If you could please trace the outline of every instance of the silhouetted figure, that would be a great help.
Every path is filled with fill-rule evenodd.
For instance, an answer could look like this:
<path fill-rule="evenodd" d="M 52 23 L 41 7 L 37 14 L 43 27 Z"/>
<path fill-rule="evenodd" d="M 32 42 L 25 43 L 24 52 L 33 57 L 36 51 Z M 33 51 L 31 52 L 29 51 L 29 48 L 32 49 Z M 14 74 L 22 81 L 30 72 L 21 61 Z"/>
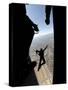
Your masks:
<path fill-rule="evenodd" d="M 26 14 L 26 9 L 25 4 L 24 4 L 13 3 L 9 5 L 9 17 L 10 15 L 9 20 L 10 18 L 9 22 L 10 20 L 9 26 L 9 30 L 10 28 L 9 33 L 9 39 L 10 37 L 9 45 L 10 43 L 9 48 L 10 49 L 9 52 L 10 50 L 9 59 L 10 59 L 9 62 L 10 60 L 9 65 L 10 63 L 9 67 L 10 71 L 9 80 L 10 81 L 9 84 L 13 86 L 23 85 L 23 84 L 29 73 L 29 71 L 30 73 L 32 69 L 33 70 L 36 65 L 36 62 L 31 62 L 31 59 L 29 55 L 29 51 L 32 40 L 34 35 L 34 31 L 37 31 L 38 33 L 39 30 L 36 24 L 34 23 L 33 22 Z"/>
<path fill-rule="evenodd" d="M 53 17 L 54 29 L 54 65 L 53 80 L 53 84 L 57 84 L 66 83 L 66 7 L 64 6 L 46 6 L 45 9 L 46 16 L 46 20 L 45 21 L 47 25 L 50 23 L 50 13 L 52 8 L 53 13 Z"/>
<path fill-rule="evenodd" d="M 38 50 L 36 50 L 36 55 L 37 53 L 40 57 L 39 66 L 38 67 L 38 72 L 39 70 L 39 69 L 42 67 L 40 66 L 46 63 L 44 56 L 44 52 L 48 46 L 48 44 L 43 50 L 41 47 L 40 51 Z M 43 62 L 43 63 L 40 62 L 44 61 Z"/>

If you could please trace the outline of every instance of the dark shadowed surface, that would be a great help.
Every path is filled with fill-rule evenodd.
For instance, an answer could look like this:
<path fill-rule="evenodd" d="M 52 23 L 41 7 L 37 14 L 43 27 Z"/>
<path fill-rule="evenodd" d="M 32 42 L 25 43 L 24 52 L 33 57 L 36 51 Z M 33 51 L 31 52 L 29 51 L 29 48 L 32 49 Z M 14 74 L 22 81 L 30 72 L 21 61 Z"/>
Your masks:
<path fill-rule="evenodd" d="M 50 20 L 50 12 L 52 8 L 53 11 L 53 15 L 54 29 L 54 72 L 53 83 L 56 84 L 66 83 L 66 7 L 64 6 L 47 6 L 46 9 L 46 13 L 45 11 L 46 15 L 46 23 L 49 24 Z"/>
<path fill-rule="evenodd" d="M 9 85 L 11 86 L 15 86 L 28 85 L 28 84 L 32 85 L 33 84 L 29 82 L 31 82 L 33 82 L 29 80 L 28 82 L 28 79 L 27 78 L 31 72 L 32 71 L 32 75 L 31 79 L 34 78 L 34 82 L 32 83 L 37 84 L 39 83 L 37 82 L 35 74 L 33 70 L 36 65 L 36 62 L 31 62 L 31 60 L 29 56 L 29 51 L 32 40 L 34 35 L 34 31 L 32 27 L 36 27 L 36 26 L 29 18 L 26 14 L 26 9 L 24 4 L 19 4 L 13 3 L 9 5 Z M 23 84 L 26 78 L 28 83 Z"/>

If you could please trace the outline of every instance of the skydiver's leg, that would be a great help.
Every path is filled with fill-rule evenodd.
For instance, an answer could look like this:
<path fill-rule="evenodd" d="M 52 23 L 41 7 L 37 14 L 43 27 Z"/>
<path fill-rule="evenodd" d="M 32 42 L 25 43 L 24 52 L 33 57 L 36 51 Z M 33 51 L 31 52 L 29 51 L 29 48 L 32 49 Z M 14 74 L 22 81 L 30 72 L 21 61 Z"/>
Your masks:
<path fill-rule="evenodd" d="M 41 66 L 41 62 L 42 58 L 40 56 L 40 59 L 38 67 L 38 72 Z"/>
<path fill-rule="evenodd" d="M 41 59 L 43 60 L 43 64 L 47 63 L 46 62 L 44 57 Z"/>

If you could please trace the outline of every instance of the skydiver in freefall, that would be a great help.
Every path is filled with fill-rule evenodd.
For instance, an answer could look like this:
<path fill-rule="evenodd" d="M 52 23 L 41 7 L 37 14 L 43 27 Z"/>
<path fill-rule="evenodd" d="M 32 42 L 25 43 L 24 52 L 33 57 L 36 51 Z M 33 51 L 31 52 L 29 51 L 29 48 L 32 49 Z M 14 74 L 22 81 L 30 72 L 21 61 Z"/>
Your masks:
<path fill-rule="evenodd" d="M 46 63 L 44 56 L 44 51 L 47 49 L 48 45 L 46 45 L 46 46 L 43 50 L 41 47 L 40 51 L 38 50 L 36 50 L 36 55 L 37 53 L 40 57 L 39 65 L 38 68 L 38 72 L 41 67 L 41 65 L 42 65 Z M 40 62 L 44 61 L 43 62 L 43 63 Z"/>

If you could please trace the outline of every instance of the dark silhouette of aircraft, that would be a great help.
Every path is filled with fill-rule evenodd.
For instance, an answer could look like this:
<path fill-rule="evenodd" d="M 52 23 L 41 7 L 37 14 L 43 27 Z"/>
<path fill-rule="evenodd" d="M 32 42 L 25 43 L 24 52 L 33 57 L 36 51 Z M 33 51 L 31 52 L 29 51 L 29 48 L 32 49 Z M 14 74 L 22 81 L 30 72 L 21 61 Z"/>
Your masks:
<path fill-rule="evenodd" d="M 36 50 L 36 55 L 37 53 L 40 57 L 39 65 L 38 68 L 38 72 L 39 70 L 40 69 L 42 65 L 46 63 L 44 56 L 44 51 L 47 49 L 48 45 L 43 49 L 41 47 L 40 51 L 38 50 Z M 43 62 L 43 63 L 40 62 L 44 61 Z"/>
<path fill-rule="evenodd" d="M 54 68 L 53 72 L 54 70 L 53 75 L 54 73 L 53 78 L 53 84 L 57 84 L 66 83 L 66 7 L 64 6 L 52 6 L 48 5 L 50 6 L 45 6 L 46 20 L 45 21 L 48 26 L 50 22 L 50 14 L 52 9 L 53 13 L 53 17 L 54 29 Z"/>
<path fill-rule="evenodd" d="M 38 32 L 39 31 L 38 27 L 26 14 L 26 9 L 25 4 L 13 3 L 9 5 L 9 85 L 12 86 L 19 86 L 24 85 L 24 82 L 27 77 L 31 71 L 32 70 L 33 70 L 36 65 L 36 62 L 31 62 L 31 59 L 29 55 L 29 51 L 32 40 L 34 35 L 34 31 Z M 35 78 L 36 82 L 33 84 L 38 84 L 36 78 L 36 76 Z M 35 76 L 34 71 L 32 71 L 33 75 Z"/>

